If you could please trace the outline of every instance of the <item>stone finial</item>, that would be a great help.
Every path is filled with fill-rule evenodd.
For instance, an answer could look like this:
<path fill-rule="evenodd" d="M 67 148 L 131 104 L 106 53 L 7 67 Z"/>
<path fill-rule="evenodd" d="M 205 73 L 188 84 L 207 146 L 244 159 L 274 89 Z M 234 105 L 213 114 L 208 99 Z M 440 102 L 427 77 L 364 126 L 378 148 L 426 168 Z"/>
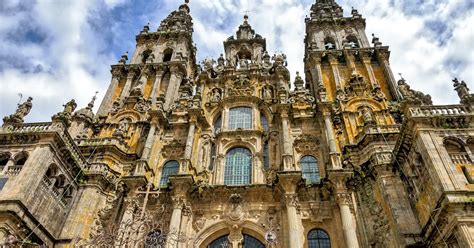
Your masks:
<path fill-rule="evenodd" d="M 12 114 L 3 118 L 4 124 L 19 124 L 24 122 L 24 118 L 30 111 L 32 107 L 32 102 L 33 98 L 32 97 L 28 97 L 26 101 L 21 104 L 18 104 L 17 108 L 14 114 Z"/>
<path fill-rule="evenodd" d="M 296 75 L 295 81 L 294 83 L 296 90 L 300 90 L 304 89 L 304 82 L 301 76 L 300 75 L 300 74 L 297 70 Z"/>
<path fill-rule="evenodd" d="M 377 38 L 373 32 L 372 35 L 373 39 L 372 37 L 372 45 L 373 43 L 374 47 L 377 47 L 382 46 L 382 42 L 380 42 L 378 36 Z"/>
<path fill-rule="evenodd" d="M 119 63 L 120 64 L 124 64 L 125 66 L 127 59 L 128 61 L 128 51 L 127 51 L 120 57 L 122 58 L 118 61 Z"/>

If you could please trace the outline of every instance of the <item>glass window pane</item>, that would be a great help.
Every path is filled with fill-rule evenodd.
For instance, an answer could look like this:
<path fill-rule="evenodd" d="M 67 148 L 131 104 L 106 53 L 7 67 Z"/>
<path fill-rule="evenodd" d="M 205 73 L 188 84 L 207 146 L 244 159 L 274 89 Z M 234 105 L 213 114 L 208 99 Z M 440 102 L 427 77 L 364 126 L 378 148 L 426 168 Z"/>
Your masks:
<path fill-rule="evenodd" d="M 231 246 L 228 240 L 228 235 L 225 235 L 215 240 L 210 244 L 206 247 L 209 248 L 230 248 Z"/>
<path fill-rule="evenodd" d="M 250 183 L 251 176 L 252 158 L 252 154 L 248 149 L 239 147 L 240 148 L 234 148 L 227 153 L 226 158 L 226 162 L 224 172 L 225 173 L 224 178 L 224 184 L 229 185 L 244 185 Z"/>
<path fill-rule="evenodd" d="M 244 233 L 244 237 L 243 248 L 265 248 L 265 246 L 262 242 L 255 238 L 249 235 L 245 234 Z"/>
<path fill-rule="evenodd" d="M 306 183 L 312 184 L 316 184 L 320 182 L 319 168 L 318 167 L 316 158 L 315 158 L 311 156 L 305 156 L 301 158 L 300 163 L 302 174 L 303 179 L 305 179 Z"/>
<path fill-rule="evenodd" d="M 171 175 L 175 175 L 178 173 L 179 169 L 179 164 L 177 161 L 173 160 L 167 162 L 166 163 L 163 167 L 160 182 L 160 187 L 165 187 L 167 184 Z"/>
<path fill-rule="evenodd" d="M 268 132 L 269 127 L 268 122 L 265 116 L 262 114 L 260 118 L 261 118 L 261 123 L 262 127 L 265 132 Z"/>
<path fill-rule="evenodd" d="M 265 170 L 266 170 L 270 167 L 269 150 L 268 145 L 268 141 L 265 141 L 263 148 L 263 165 Z"/>
<path fill-rule="evenodd" d="M 329 235 L 323 230 L 319 229 L 313 229 L 315 230 L 311 230 L 308 234 L 308 247 L 311 248 L 329 248 L 331 247 Z"/>
<path fill-rule="evenodd" d="M 238 108 L 234 108 L 230 109 L 229 118 L 229 129 L 235 129 L 239 128 L 246 129 L 251 129 L 252 127 L 252 109 L 248 107 L 236 107 Z"/>

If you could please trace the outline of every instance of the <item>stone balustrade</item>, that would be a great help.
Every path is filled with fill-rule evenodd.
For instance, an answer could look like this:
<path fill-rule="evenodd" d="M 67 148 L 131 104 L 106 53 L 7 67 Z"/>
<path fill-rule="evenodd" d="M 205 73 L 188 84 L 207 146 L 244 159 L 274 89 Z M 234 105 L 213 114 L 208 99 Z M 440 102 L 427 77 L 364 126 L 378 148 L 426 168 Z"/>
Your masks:
<path fill-rule="evenodd" d="M 449 153 L 450 157 L 454 164 L 470 164 L 472 163 L 470 159 L 468 154 L 464 152 L 459 152 L 461 153 Z"/>
<path fill-rule="evenodd" d="M 437 106 L 426 106 L 410 107 L 409 110 L 409 115 L 412 117 L 420 117 L 443 116 L 453 116 L 460 115 L 473 114 L 463 105 L 441 105 Z"/>

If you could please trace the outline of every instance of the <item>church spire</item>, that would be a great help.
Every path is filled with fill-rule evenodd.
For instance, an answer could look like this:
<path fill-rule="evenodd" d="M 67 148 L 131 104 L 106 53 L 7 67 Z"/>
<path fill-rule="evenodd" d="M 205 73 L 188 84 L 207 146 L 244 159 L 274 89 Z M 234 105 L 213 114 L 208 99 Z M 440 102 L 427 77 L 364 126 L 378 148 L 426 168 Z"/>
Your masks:
<path fill-rule="evenodd" d="M 316 3 L 312 5 L 311 10 L 311 19 L 333 19 L 342 18 L 343 16 L 343 10 L 341 6 L 337 4 L 335 0 L 316 0 Z"/>

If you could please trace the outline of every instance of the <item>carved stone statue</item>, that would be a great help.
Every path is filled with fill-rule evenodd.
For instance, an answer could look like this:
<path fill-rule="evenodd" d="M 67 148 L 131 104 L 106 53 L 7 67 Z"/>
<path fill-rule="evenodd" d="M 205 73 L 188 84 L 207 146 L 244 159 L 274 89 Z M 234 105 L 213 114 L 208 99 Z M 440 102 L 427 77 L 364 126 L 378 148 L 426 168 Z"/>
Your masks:
<path fill-rule="evenodd" d="M 17 108 L 14 114 L 12 114 L 3 118 L 4 124 L 10 124 L 19 123 L 23 123 L 24 121 L 24 119 L 23 119 L 30 111 L 32 107 L 32 97 L 28 97 L 28 98 L 24 103 L 20 104 L 18 104 Z"/>
<path fill-rule="evenodd" d="M 458 82 L 460 81 L 456 78 L 452 80 L 454 83 L 453 85 L 460 99 L 463 100 L 468 97 L 469 97 L 470 93 L 469 94 L 469 89 L 464 81 Z"/>
<path fill-rule="evenodd" d="M 65 125 L 69 127 L 71 123 L 72 114 L 76 108 L 78 106 L 77 105 L 74 99 L 71 100 L 62 106 L 64 107 L 63 111 L 56 114 L 52 116 L 53 121 L 62 121 Z"/>
<path fill-rule="evenodd" d="M 66 114 L 70 114 L 69 115 L 73 113 L 77 106 L 77 105 L 74 99 L 71 100 L 64 105 L 63 104 L 64 109 L 62 113 Z"/>
<path fill-rule="evenodd" d="M 210 98 L 211 102 L 219 102 L 221 99 L 221 94 L 219 89 L 217 88 L 216 88 L 212 90 L 211 99 Z"/>
<path fill-rule="evenodd" d="M 133 87 L 130 93 L 131 96 L 142 96 L 143 94 L 143 90 L 142 90 L 144 83 L 142 80 L 139 80 L 136 86 Z"/>
<path fill-rule="evenodd" d="M 410 87 L 403 78 L 402 79 L 398 81 L 398 89 L 400 93 L 403 97 L 405 102 L 406 101 L 413 102 L 418 102 L 427 105 L 432 105 L 432 102 L 431 97 L 429 94 L 425 94 L 421 92 L 413 90 Z"/>
<path fill-rule="evenodd" d="M 376 123 L 374 118 L 372 109 L 371 108 L 367 106 L 364 106 L 360 109 L 364 123 L 364 125 L 374 124 Z"/>
<path fill-rule="evenodd" d="M 264 99 L 272 99 L 273 97 L 273 92 L 271 87 L 269 86 L 265 86 L 263 89 L 263 94 L 262 94 Z"/>

